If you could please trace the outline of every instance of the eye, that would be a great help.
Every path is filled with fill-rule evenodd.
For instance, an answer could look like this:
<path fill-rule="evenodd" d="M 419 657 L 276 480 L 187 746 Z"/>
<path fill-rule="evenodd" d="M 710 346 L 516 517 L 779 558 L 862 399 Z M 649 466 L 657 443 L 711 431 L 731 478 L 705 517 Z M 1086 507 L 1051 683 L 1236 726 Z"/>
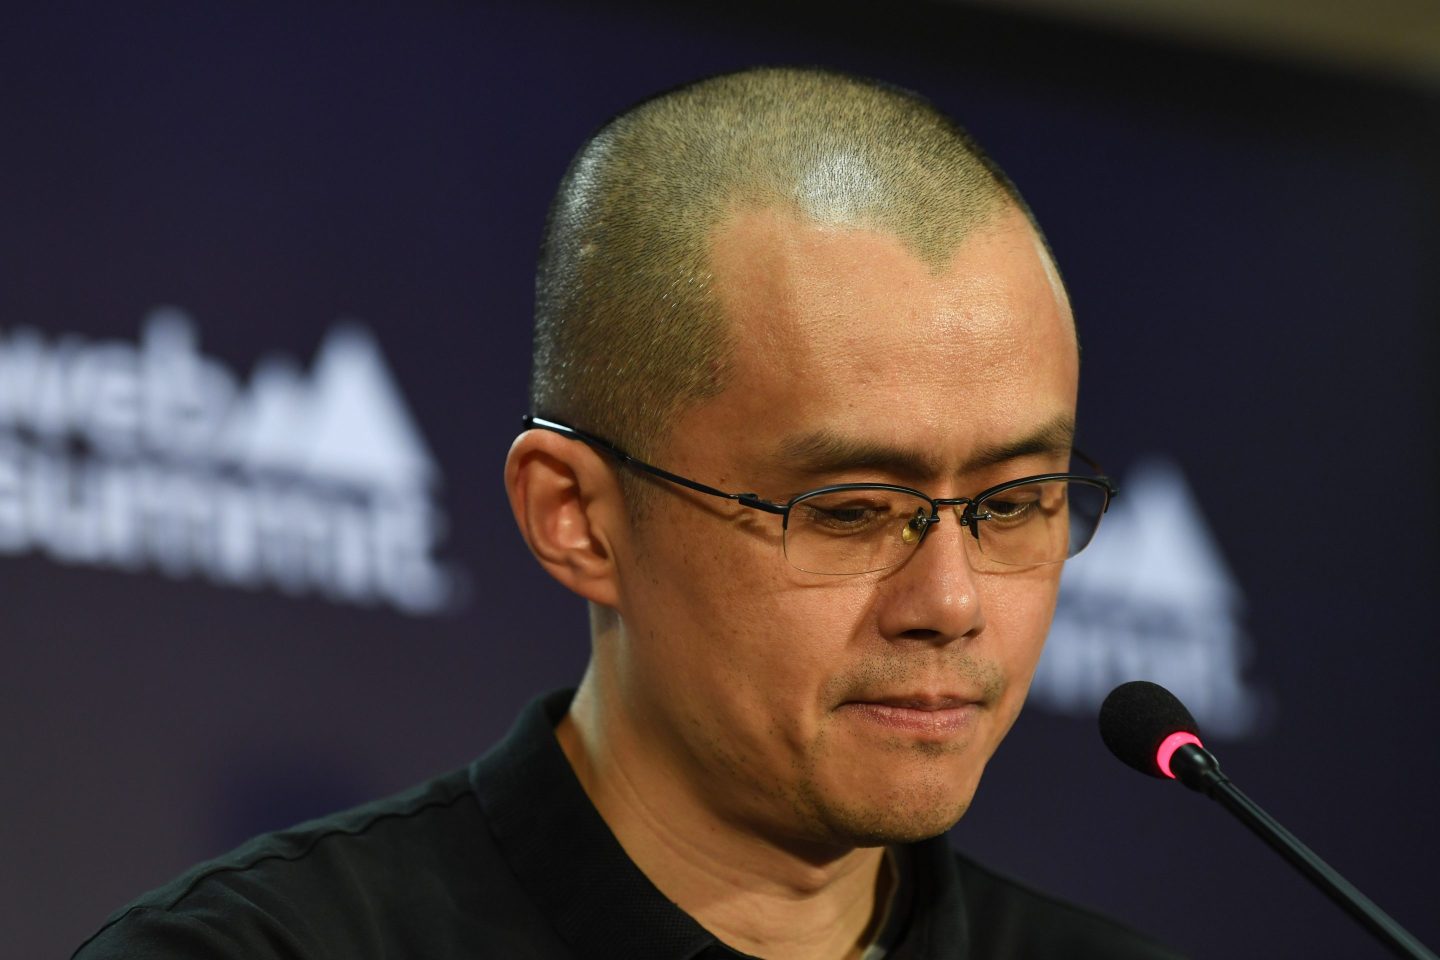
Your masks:
<path fill-rule="evenodd" d="M 845 533 L 860 532 L 878 526 L 893 515 L 887 503 L 857 501 L 837 503 L 831 501 L 819 502 L 807 502 L 799 505 L 799 518 L 806 524 Z"/>
<path fill-rule="evenodd" d="M 1014 526 L 1025 522 L 1037 514 L 1039 503 L 1033 495 L 1016 495 L 1008 493 L 984 501 L 984 512 L 988 514 L 990 522 L 1004 526 Z"/>
<path fill-rule="evenodd" d="M 813 495 L 796 502 L 791 517 L 791 526 L 806 529 L 818 535 L 833 537 L 857 537 L 898 535 L 912 543 L 911 528 L 919 515 L 917 531 L 923 531 L 929 512 L 929 501 L 902 491 L 868 488 L 852 488 Z"/>

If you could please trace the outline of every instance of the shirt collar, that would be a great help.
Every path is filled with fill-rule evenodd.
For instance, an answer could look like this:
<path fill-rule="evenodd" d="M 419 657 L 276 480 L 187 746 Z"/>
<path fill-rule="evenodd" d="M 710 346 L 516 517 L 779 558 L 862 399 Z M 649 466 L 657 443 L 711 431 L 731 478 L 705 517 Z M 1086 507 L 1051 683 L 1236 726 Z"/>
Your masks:
<path fill-rule="evenodd" d="M 529 703 L 505 738 L 471 766 L 470 779 L 497 844 L 529 897 L 550 919 L 557 933 L 581 956 L 643 956 L 666 960 L 693 960 L 700 957 L 739 957 L 659 891 L 630 859 L 587 797 L 553 733 L 568 708 L 574 691 L 558 691 Z M 909 932 L 891 955 L 897 958 L 929 958 L 965 942 L 965 916 L 957 867 L 945 836 L 910 846 L 908 860 L 914 872 Z"/>

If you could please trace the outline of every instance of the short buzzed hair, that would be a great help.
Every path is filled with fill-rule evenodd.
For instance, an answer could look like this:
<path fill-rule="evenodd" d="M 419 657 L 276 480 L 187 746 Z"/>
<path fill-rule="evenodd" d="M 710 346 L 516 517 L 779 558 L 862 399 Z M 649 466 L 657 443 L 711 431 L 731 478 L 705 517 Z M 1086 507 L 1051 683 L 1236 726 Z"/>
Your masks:
<path fill-rule="evenodd" d="M 739 206 L 777 207 L 817 222 L 884 229 L 938 271 L 964 237 L 1012 204 L 1033 220 L 1014 186 L 963 129 L 915 93 L 868 79 L 817 69 L 757 68 L 694 82 L 640 103 L 606 123 L 574 156 L 551 206 L 539 262 L 531 396 L 532 412 L 591 431 L 646 459 L 655 457 L 676 414 L 724 389 L 730 347 L 729 328 L 712 288 L 708 238 L 718 224 Z"/>

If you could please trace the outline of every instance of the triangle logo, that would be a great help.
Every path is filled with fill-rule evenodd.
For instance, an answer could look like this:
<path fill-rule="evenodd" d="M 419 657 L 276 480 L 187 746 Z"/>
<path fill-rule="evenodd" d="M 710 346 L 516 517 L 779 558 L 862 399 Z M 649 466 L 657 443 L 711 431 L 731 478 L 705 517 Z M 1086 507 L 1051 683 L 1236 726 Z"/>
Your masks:
<path fill-rule="evenodd" d="M 1261 717 L 1262 698 L 1243 678 L 1251 643 L 1243 625 L 1244 597 L 1181 470 L 1167 459 L 1153 458 L 1135 464 L 1112 504 L 1094 544 L 1065 567 L 1053 626 L 1031 690 L 1033 703 L 1057 712 L 1092 717 L 1109 690 L 1130 679 L 1148 679 L 1166 686 L 1187 703 L 1204 730 L 1220 737 L 1242 737 L 1252 732 Z"/>
<path fill-rule="evenodd" d="M 221 455 L 248 470 L 296 474 L 318 482 L 393 493 L 419 494 L 439 481 L 439 471 L 405 404 L 373 337 L 360 326 L 347 325 L 335 328 L 322 344 L 309 379 L 288 359 L 271 357 L 258 364 L 246 393 L 231 414 L 218 444 Z"/>
<path fill-rule="evenodd" d="M 322 344 L 312 376 L 312 392 L 307 431 L 309 437 L 302 469 L 311 478 L 395 491 L 419 491 L 439 481 L 438 471 L 372 336 L 358 325 L 344 325 L 333 330 Z"/>

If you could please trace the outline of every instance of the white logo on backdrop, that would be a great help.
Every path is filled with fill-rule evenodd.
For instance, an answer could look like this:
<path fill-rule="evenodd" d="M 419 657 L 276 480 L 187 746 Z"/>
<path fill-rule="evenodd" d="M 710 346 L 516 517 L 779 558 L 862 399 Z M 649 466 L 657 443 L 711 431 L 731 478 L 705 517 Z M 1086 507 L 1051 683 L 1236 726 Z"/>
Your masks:
<path fill-rule="evenodd" d="M 194 323 L 181 310 L 160 307 L 147 317 L 138 343 L 89 341 L 75 334 L 51 338 L 27 328 L 0 335 L 0 554 L 40 553 L 60 563 L 201 578 L 226 587 L 266 588 L 360 605 L 383 603 L 410 614 L 439 612 L 455 600 L 453 576 L 434 557 L 443 529 L 433 492 L 441 477 L 372 337 L 359 326 L 338 326 L 325 338 L 309 375 L 287 357 L 262 358 L 247 384 L 221 361 L 201 353 Z"/>
<path fill-rule="evenodd" d="M 1244 599 L 1211 534 L 1201 510 L 1179 469 L 1168 461 L 1152 460 L 1138 464 L 1125 478 L 1093 544 L 1065 568 L 1055 620 L 1032 689 L 1031 702 L 1058 712 L 1092 716 L 1109 690 L 1128 679 L 1148 679 L 1168 687 L 1190 707 L 1203 731 L 1222 737 L 1241 737 L 1252 730 L 1259 715 L 1259 698 L 1242 677 L 1250 642 L 1242 626 Z"/>

